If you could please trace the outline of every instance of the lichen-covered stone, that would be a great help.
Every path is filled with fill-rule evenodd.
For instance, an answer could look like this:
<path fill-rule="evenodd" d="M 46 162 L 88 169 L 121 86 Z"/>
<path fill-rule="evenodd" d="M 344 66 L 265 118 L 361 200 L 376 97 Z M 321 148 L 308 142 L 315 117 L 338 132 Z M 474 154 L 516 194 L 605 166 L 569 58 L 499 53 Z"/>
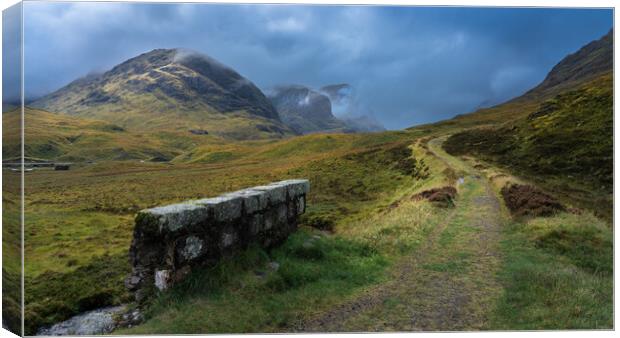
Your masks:
<path fill-rule="evenodd" d="M 222 195 L 226 197 L 238 198 L 242 200 L 244 212 L 247 214 L 252 214 L 260 210 L 265 208 L 267 204 L 267 200 L 265 197 L 265 193 L 261 191 L 250 189 L 246 189 Z"/>
<path fill-rule="evenodd" d="M 218 197 L 203 199 L 194 201 L 195 204 L 207 207 L 213 210 L 215 221 L 220 222 L 224 222 L 233 220 L 241 217 L 243 199 L 238 196 L 224 195 Z"/>
<path fill-rule="evenodd" d="M 299 196 L 297 199 L 297 204 L 296 202 L 297 210 L 297 214 L 299 215 L 304 213 L 305 211 L 305 196 Z"/>
<path fill-rule="evenodd" d="M 274 185 L 269 185 L 253 187 L 252 190 L 263 192 L 265 197 L 267 198 L 269 204 L 273 206 L 286 202 L 287 194 L 287 188 L 285 185 L 281 185 L 273 184 Z"/>
<path fill-rule="evenodd" d="M 204 241 L 199 238 L 195 236 L 190 236 L 185 239 L 184 245 L 181 253 L 185 260 L 190 260 L 200 256 L 203 253 Z"/>
<path fill-rule="evenodd" d="M 169 284 L 171 276 L 171 271 L 169 270 L 156 270 L 154 275 L 155 285 L 160 291 L 166 290 L 169 286 Z"/>
<path fill-rule="evenodd" d="M 203 205 L 186 202 L 144 210 L 140 212 L 152 215 L 158 219 L 159 225 L 159 230 L 161 233 L 168 232 L 173 232 L 182 228 L 198 224 L 205 221 L 208 216 L 208 209 Z"/>
<path fill-rule="evenodd" d="M 278 182 L 271 183 L 270 185 L 286 186 L 289 198 L 293 196 L 298 196 L 307 194 L 310 188 L 309 181 L 304 179 L 294 179 L 290 180 L 286 180 Z"/>

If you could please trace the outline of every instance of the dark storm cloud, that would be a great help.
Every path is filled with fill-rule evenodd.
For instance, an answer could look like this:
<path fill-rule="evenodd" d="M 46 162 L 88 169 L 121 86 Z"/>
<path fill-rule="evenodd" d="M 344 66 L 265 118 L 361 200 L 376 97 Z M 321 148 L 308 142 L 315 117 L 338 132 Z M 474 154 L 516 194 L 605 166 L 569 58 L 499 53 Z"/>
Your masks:
<path fill-rule="evenodd" d="M 21 51 L 20 47 L 21 39 L 21 5 L 17 4 L 3 11 L 3 27 L 2 48 L 3 52 L 2 59 L 2 74 L 3 88 L 2 92 L 3 98 L 3 103 L 8 106 L 18 104 L 21 99 Z"/>
<path fill-rule="evenodd" d="M 360 102 L 390 129 L 403 128 L 415 124 L 439 120 L 472 110 L 481 105 L 495 104 L 520 94 L 542 80 L 550 68 L 568 53 L 605 34 L 612 27 L 612 11 L 584 9 L 523 9 L 319 6 L 275 5 L 133 4 L 115 3 L 59 3 L 27 2 L 25 6 L 25 77 L 26 95 L 31 98 L 45 94 L 87 73 L 103 71 L 126 59 L 155 48 L 185 47 L 203 52 L 232 67 L 264 89 L 283 83 L 298 83 L 318 87 L 326 84 L 346 82 L 354 86 Z"/>

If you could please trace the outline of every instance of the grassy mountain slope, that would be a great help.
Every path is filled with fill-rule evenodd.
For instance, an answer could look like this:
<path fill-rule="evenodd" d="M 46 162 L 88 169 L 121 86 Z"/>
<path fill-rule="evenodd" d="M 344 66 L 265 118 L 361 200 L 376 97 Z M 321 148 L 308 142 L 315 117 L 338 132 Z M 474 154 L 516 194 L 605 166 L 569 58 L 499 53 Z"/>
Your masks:
<path fill-rule="evenodd" d="M 613 186 L 613 113 L 613 85 L 612 74 L 607 74 L 573 90 L 566 91 L 542 103 L 537 110 L 530 113 L 527 118 L 504 124 L 496 128 L 475 129 L 453 135 L 445 145 L 446 150 L 453 154 L 471 154 L 501 163 L 535 175 L 560 175 L 574 178 L 595 189 L 611 193 Z"/>
<path fill-rule="evenodd" d="M 172 130 L 176 131 L 201 130 L 232 139 L 252 139 L 264 137 L 280 137 L 292 134 L 291 130 L 281 123 L 273 106 L 256 86 L 236 72 L 205 55 L 179 49 L 157 49 L 126 61 L 102 74 L 86 76 L 34 102 L 33 106 L 54 112 L 108 121 L 127 129 L 144 130 Z"/>

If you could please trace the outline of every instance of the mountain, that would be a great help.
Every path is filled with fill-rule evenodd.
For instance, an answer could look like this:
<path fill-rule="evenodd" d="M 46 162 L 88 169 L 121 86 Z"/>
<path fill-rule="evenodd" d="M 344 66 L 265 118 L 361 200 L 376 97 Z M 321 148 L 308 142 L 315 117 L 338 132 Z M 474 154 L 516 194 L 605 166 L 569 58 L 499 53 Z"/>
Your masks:
<path fill-rule="evenodd" d="M 268 96 L 285 124 L 297 132 L 304 134 L 315 132 L 336 131 L 343 131 L 346 126 L 343 122 L 335 118 L 332 112 L 332 105 L 329 97 L 317 91 L 301 85 L 284 85 L 275 88 L 268 92 Z"/>
<path fill-rule="evenodd" d="M 360 114 L 353 96 L 353 88 L 348 84 L 336 84 L 323 87 L 317 90 L 301 85 L 291 85 L 279 86 L 269 91 L 268 96 L 285 124 L 297 132 L 304 134 L 316 132 L 344 132 L 348 133 L 384 131 L 385 129 L 378 121 L 368 115 Z"/>
<path fill-rule="evenodd" d="M 344 122 L 348 130 L 354 132 L 377 132 L 386 130 L 381 123 L 371 116 L 368 108 L 364 109 L 357 101 L 355 96 L 355 92 L 352 86 L 346 83 L 327 85 L 319 90 L 329 97 L 332 104 L 332 109 L 339 119 Z"/>
<path fill-rule="evenodd" d="M 34 102 L 32 106 L 54 112 L 109 121 L 125 128 L 141 130 L 204 130 L 223 137 L 238 139 L 248 139 L 289 135 L 294 133 L 280 121 L 277 112 L 262 92 L 251 82 L 232 69 L 205 55 L 185 49 L 156 49 L 128 60 L 101 74 L 92 74 L 76 80 L 64 87 Z"/>

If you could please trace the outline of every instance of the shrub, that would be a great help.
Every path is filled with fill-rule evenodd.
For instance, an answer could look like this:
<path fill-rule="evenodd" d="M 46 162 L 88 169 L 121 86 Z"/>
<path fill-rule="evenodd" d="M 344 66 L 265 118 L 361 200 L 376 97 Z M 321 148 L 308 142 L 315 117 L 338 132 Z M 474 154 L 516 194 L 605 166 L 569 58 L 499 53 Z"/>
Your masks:
<path fill-rule="evenodd" d="M 559 211 L 563 211 L 565 210 L 564 206 L 553 197 L 545 193 L 536 187 L 529 185 L 523 185 L 513 184 L 502 187 L 501 193 L 506 204 L 512 215 L 517 217 L 526 216 L 531 216 L 535 217 L 542 216 L 550 216 Z"/>
<path fill-rule="evenodd" d="M 454 205 L 454 200 L 457 194 L 457 190 L 451 186 L 446 186 L 439 188 L 435 188 L 428 190 L 426 190 L 412 196 L 412 200 L 417 200 L 426 199 L 431 202 L 438 206 L 449 207 Z"/>

